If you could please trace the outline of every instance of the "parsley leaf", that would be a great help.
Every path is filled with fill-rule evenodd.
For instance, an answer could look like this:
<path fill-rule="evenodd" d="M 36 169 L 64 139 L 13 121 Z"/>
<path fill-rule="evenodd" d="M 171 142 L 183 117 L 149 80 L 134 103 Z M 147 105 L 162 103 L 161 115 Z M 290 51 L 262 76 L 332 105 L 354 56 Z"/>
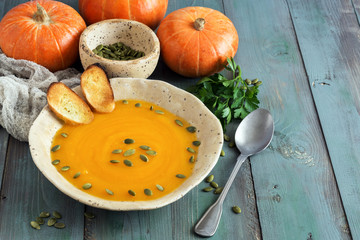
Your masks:
<path fill-rule="evenodd" d="M 232 79 L 228 79 L 220 73 L 215 73 L 214 75 L 202 78 L 197 84 L 189 88 L 188 91 L 192 93 L 200 99 L 215 115 L 221 121 L 224 133 L 226 130 L 226 126 L 234 119 L 243 119 L 251 112 L 259 107 L 260 100 L 256 97 L 260 89 L 258 89 L 262 82 L 255 79 L 251 81 L 248 79 L 243 80 L 241 77 L 241 71 L 240 66 L 236 64 L 233 58 L 228 58 L 227 63 L 226 70 L 232 72 Z"/>

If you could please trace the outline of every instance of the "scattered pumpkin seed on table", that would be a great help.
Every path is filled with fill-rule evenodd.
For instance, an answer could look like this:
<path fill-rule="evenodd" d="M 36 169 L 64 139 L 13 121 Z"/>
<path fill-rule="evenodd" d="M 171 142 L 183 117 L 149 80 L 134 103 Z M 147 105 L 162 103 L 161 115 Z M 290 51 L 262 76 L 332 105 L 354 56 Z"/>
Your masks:
<path fill-rule="evenodd" d="M 53 211 L 52 215 L 57 219 L 61 219 L 62 217 L 60 213 L 56 211 Z"/>
<path fill-rule="evenodd" d="M 55 228 L 61 229 L 65 228 L 65 224 L 60 222 L 58 222 L 53 225 Z"/>
<path fill-rule="evenodd" d="M 206 177 L 205 181 L 209 183 L 213 181 L 214 177 L 214 175 L 208 175 L 210 176 Z"/>
<path fill-rule="evenodd" d="M 218 188 L 218 184 L 217 183 L 212 181 L 210 184 L 213 188 Z"/>
<path fill-rule="evenodd" d="M 223 136 L 225 141 L 229 142 L 230 141 L 230 137 L 228 135 L 224 134 Z"/>
<path fill-rule="evenodd" d="M 35 221 L 31 221 L 30 223 L 31 227 L 33 227 L 35 229 L 40 230 L 40 225 Z"/>
<path fill-rule="evenodd" d="M 210 187 L 206 187 L 202 189 L 202 191 L 207 192 L 209 192 L 213 190 L 215 188 Z"/>
<path fill-rule="evenodd" d="M 37 216 L 36 221 L 39 225 L 45 224 L 43 223 L 45 222 L 43 218 L 39 217 L 38 218 Z"/>
<path fill-rule="evenodd" d="M 233 206 L 232 209 L 233 212 L 237 214 L 241 213 L 241 211 L 240 207 L 236 206 Z"/>
<path fill-rule="evenodd" d="M 50 216 L 50 214 L 51 213 L 44 211 L 40 213 L 39 217 L 44 218 L 46 218 Z"/>
<path fill-rule="evenodd" d="M 85 212 L 84 215 L 86 218 L 91 219 L 95 218 L 95 215 L 93 213 L 89 212 Z"/>
<path fill-rule="evenodd" d="M 219 194 L 223 191 L 223 187 L 218 187 L 214 190 L 214 194 Z"/>
<path fill-rule="evenodd" d="M 56 218 L 53 217 L 49 219 L 47 223 L 48 226 L 52 226 L 57 222 Z"/>
<path fill-rule="evenodd" d="M 225 151 L 223 150 L 221 150 L 220 156 L 223 157 L 225 156 Z"/>

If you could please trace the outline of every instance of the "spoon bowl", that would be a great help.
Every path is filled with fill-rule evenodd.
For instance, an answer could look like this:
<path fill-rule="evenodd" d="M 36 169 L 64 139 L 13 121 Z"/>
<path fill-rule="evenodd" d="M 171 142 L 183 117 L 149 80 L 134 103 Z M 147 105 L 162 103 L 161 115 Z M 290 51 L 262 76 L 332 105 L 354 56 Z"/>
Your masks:
<path fill-rule="evenodd" d="M 240 152 L 244 155 L 250 156 L 263 150 L 269 145 L 272 139 L 273 134 L 274 130 L 274 124 L 272 116 L 268 110 L 259 108 L 248 115 L 241 123 L 238 127 L 235 134 L 235 141 L 236 145 Z"/>
<path fill-rule="evenodd" d="M 247 157 L 255 154 L 265 149 L 270 143 L 272 139 L 274 131 L 274 124 L 273 119 L 269 111 L 259 108 L 251 113 L 242 120 L 237 129 L 235 135 L 235 143 L 241 154 L 237 159 L 237 161 L 233 170 L 217 201 L 208 209 L 196 225 L 194 229 L 197 234 L 204 237 L 210 237 L 214 235 L 216 231 L 221 218 L 223 202 L 237 173 Z"/>

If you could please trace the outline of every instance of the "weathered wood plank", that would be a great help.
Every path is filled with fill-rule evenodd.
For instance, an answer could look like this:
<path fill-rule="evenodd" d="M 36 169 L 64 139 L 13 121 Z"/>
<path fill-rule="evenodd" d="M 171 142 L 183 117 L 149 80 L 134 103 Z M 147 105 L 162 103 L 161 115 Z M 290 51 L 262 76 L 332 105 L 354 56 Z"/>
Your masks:
<path fill-rule="evenodd" d="M 254 179 L 256 196 L 263 239 L 349 239 L 350 235 L 346 228 L 346 221 L 335 179 L 330 161 L 324 141 L 306 76 L 286 1 L 280 0 L 269 1 L 265 0 L 254 1 L 248 0 L 239 1 L 229 0 L 225 2 L 225 11 L 227 15 L 234 19 L 235 25 L 239 32 L 240 39 L 239 48 L 236 59 L 241 65 L 245 76 L 259 77 L 264 83 L 260 90 L 261 105 L 271 111 L 274 117 L 276 126 L 274 139 L 269 149 L 251 158 L 251 166 Z"/>
<path fill-rule="evenodd" d="M 334 1 L 330 4 L 327 0 L 311 1 L 299 1 L 289 0 L 290 11 L 298 37 L 299 42 L 312 91 L 334 170 L 353 239 L 360 239 L 360 207 L 358 203 L 360 196 L 360 187 L 358 183 L 360 178 L 360 100 L 360 84 L 359 80 L 360 72 L 360 52 L 359 23 L 352 4 L 350 0 L 342 1 Z M 354 5 L 358 13 L 359 7 L 359 1 L 355 0 Z"/>
<path fill-rule="evenodd" d="M 1 190 L 2 182 L 4 169 L 6 161 L 6 155 L 8 143 L 9 135 L 6 131 L 6 130 L 1 127 L 0 128 L 0 192 Z M 1 199 L 1 195 L 0 197 Z"/>
<path fill-rule="evenodd" d="M 0 239 L 48 239 L 48 238 L 61 240 L 68 239 L 82 239 L 84 222 L 83 217 L 84 206 L 72 199 L 66 196 L 54 187 L 41 173 L 36 167 L 32 160 L 27 143 L 20 142 L 10 137 L 3 182 L 1 192 L 2 197 L 0 200 Z M 41 226 L 41 230 L 36 230 L 30 227 L 30 222 L 38 216 L 41 211 L 47 211 L 51 212 L 55 210 L 59 211 L 63 216 L 60 221 L 66 223 L 66 228 L 61 230 L 45 225 Z"/>
<path fill-rule="evenodd" d="M 216 200 L 217 196 L 212 193 L 205 193 L 200 190 L 209 185 L 205 183 L 201 184 L 181 199 L 170 205 L 157 210 L 128 212 L 113 212 L 87 207 L 87 211 L 94 212 L 97 218 L 86 220 L 85 231 L 85 239 L 97 239 L 99 238 L 108 239 L 200 239 L 200 237 L 194 234 L 193 227 L 210 205 Z M 257 214 L 254 192 L 249 163 L 247 162 L 241 170 L 241 172 L 235 180 L 234 185 L 229 194 L 224 204 L 224 212 L 217 232 L 212 239 L 261 239 L 259 222 Z M 213 171 L 217 184 L 224 185 L 235 163 L 238 151 L 225 145 L 226 156 L 220 159 Z M 155 79 L 160 79 L 182 88 L 185 88 L 195 83 L 199 79 L 191 79 L 182 77 L 173 72 L 161 61 L 150 78 Z M 168 14 L 174 10 L 188 6 L 204 6 L 219 10 L 223 12 L 223 5 L 221 1 L 212 0 L 187 2 L 181 1 L 169 1 Z M 239 205 L 242 209 L 242 215 L 235 215 L 231 210 L 232 205 Z M 236 124 L 232 124 L 228 130 L 229 135 L 233 136 L 236 128 Z"/>

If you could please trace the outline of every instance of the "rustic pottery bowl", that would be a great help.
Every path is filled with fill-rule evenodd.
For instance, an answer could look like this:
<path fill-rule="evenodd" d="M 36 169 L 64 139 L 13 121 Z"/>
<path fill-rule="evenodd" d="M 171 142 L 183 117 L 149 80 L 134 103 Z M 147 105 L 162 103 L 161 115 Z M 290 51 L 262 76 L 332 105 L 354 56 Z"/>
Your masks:
<path fill-rule="evenodd" d="M 49 181 L 53 183 L 59 190 L 76 200 L 91 206 L 105 209 L 121 211 L 130 210 L 142 210 L 153 209 L 161 207 L 171 203 L 179 199 L 196 186 L 205 178 L 216 164 L 222 148 L 223 140 L 223 134 L 221 125 L 217 118 L 209 111 L 203 103 L 190 93 L 162 81 L 130 78 L 115 78 L 110 80 L 114 93 L 115 100 L 126 99 L 136 99 L 151 102 L 166 109 L 176 115 L 185 119 L 192 125 L 197 127 L 197 138 L 202 142 L 198 150 L 198 158 L 194 166 L 193 173 L 174 191 L 160 198 L 147 201 L 112 201 L 99 198 L 82 191 L 74 186 L 63 177 L 52 164 L 50 154 L 53 136 L 61 128 L 63 124 L 51 111 L 48 106 L 45 106 L 31 127 L 29 135 L 29 141 L 32 158 L 36 165 Z M 80 87 L 77 87 L 73 90 L 82 97 Z"/>
<path fill-rule="evenodd" d="M 84 30 L 80 38 L 79 50 L 81 62 L 84 69 L 95 63 L 100 63 L 104 68 L 110 78 L 117 77 L 123 77 L 146 78 L 150 76 L 156 67 L 160 53 L 160 43 L 155 33 L 148 26 L 136 21 L 120 19 L 109 19 L 91 25 Z M 111 44 L 121 42 L 135 50 L 144 52 L 146 56 L 132 60 L 112 60 L 104 58 L 94 54 L 92 50 L 101 44 L 106 45 Z"/>

